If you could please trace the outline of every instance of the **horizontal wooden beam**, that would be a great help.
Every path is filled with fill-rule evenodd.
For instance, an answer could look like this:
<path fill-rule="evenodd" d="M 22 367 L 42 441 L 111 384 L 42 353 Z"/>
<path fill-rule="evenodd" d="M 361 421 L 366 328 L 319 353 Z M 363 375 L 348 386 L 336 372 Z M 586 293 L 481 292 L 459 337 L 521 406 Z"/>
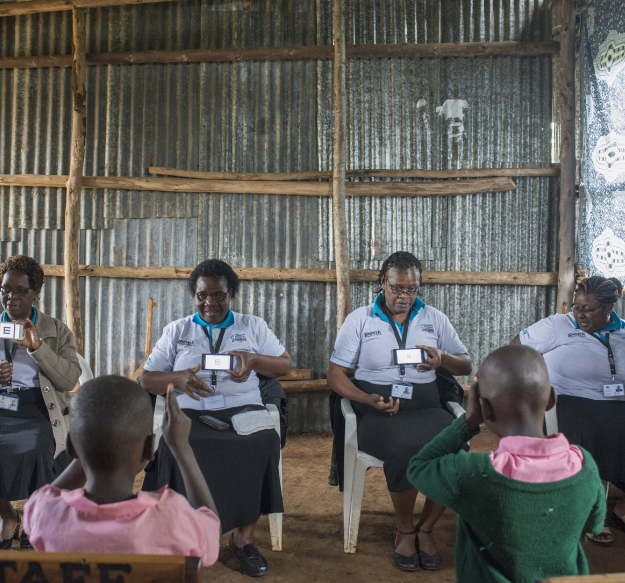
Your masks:
<path fill-rule="evenodd" d="M 75 8 L 95 8 L 111 6 L 128 5 L 173 1 L 175 0 L 30 0 L 4 3 L 0 3 L 0 17 L 25 15 L 29 14 L 46 12 L 69 11 Z M 69 56 L 70 64 L 65 66 L 71 66 L 71 55 Z"/>
<path fill-rule="evenodd" d="M 221 180 L 205 180 L 185 178 L 119 177 L 102 177 L 84 176 L 83 181 L 83 189 L 103 189 L 195 193 L 270 194 L 309 196 L 332 196 L 332 184 L 324 182 L 266 181 Z M 400 197 L 445 196 L 516 190 L 518 186 L 508 177 L 495 177 L 478 179 L 436 182 L 362 182 L 346 184 L 346 196 L 387 196 Z M 11 186 L 64 188 L 69 177 L 61 175 L 0 174 L 0 186 Z"/>
<path fill-rule="evenodd" d="M 285 382 L 280 382 L 286 394 L 302 393 L 307 392 L 326 391 L 330 390 L 327 383 L 327 379 L 317 379 L 313 380 L 304 380 Z"/>
<path fill-rule="evenodd" d="M 376 169 L 346 170 L 347 178 L 411 178 L 434 179 L 503 177 L 524 177 L 528 176 L 545 177 L 559 176 L 559 167 L 544 167 L 542 168 L 496 168 L 433 170 L 409 169 L 402 170 Z M 320 171 L 273 173 L 256 173 L 212 172 L 188 170 L 150 166 L 149 174 L 210 180 L 281 181 L 314 180 L 321 180 L 332 179 L 332 171 Z"/>
<path fill-rule="evenodd" d="M 557 272 L 470 272 L 448 271 L 424 271 L 423 276 L 423 284 L 499 285 L 515 285 L 544 286 L 557 285 Z M 138 267 L 95 265 L 81 265 L 79 269 L 79 275 L 85 277 L 121 278 L 134 279 L 187 279 L 194 267 Z M 271 281 L 281 281 L 336 282 L 336 272 L 332 269 L 268 268 L 233 268 L 241 280 Z M 378 281 L 379 270 L 350 270 L 350 278 L 352 282 L 369 283 Z M 46 276 L 64 277 L 63 265 L 42 265 Z"/>
<path fill-rule="evenodd" d="M 303 46 L 236 48 L 212 49 L 164 50 L 100 53 L 91 53 L 86 56 L 87 65 L 165 64 L 178 63 L 232 62 L 255 61 L 300 60 L 315 60 L 332 59 L 334 55 L 333 45 L 310 45 Z M 388 58 L 490 57 L 554 56 L 559 53 L 559 43 L 554 41 L 538 42 L 501 41 L 503 42 L 465 43 L 374 44 L 346 45 L 346 55 L 347 59 Z M 71 67 L 71 55 L 5 57 L 0 59 L 0 68 Z M 74 4 L 67 0 L 34 0 L 30 2 L 18 2 L 0 9 L 0 16 L 12 15 L 7 12 L 35 8 L 27 5 L 36 3 L 64 6 L 54 10 L 70 10 Z M 161 2 L 170 0 L 95 0 L 103 5 L 126 4 L 145 2 Z"/>
<path fill-rule="evenodd" d="M 287 375 L 277 378 L 281 381 L 286 381 L 307 380 L 311 379 L 311 369 L 291 369 Z"/>

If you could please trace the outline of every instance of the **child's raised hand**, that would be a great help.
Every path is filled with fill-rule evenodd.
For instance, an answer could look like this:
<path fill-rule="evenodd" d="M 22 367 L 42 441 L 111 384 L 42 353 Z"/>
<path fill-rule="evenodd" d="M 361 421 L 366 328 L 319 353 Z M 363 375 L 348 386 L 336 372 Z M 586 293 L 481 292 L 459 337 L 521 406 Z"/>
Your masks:
<path fill-rule="evenodd" d="M 163 435 L 166 443 L 172 451 L 188 445 L 188 441 L 191 427 L 191 419 L 181 411 L 176 399 L 173 384 L 169 384 L 167 389 L 166 398 L 166 409 L 162 427 Z"/>
<path fill-rule="evenodd" d="M 468 399 L 468 403 L 465 417 L 468 424 L 473 430 L 478 429 L 483 420 L 480 402 L 480 400 L 478 376 L 476 375 L 470 389 Z"/>

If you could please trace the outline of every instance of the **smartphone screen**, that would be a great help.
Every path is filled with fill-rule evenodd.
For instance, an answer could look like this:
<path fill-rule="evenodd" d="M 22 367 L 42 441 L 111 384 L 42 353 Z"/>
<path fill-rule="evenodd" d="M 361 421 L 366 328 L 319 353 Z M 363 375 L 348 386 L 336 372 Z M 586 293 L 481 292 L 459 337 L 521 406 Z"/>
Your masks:
<path fill-rule="evenodd" d="M 232 356 L 225 354 L 203 354 L 202 363 L 202 370 L 232 370 Z"/>
<path fill-rule="evenodd" d="M 413 348 L 415 349 L 395 349 L 394 352 L 395 360 L 395 364 L 406 364 L 410 365 L 423 363 L 427 360 L 422 349 Z"/>

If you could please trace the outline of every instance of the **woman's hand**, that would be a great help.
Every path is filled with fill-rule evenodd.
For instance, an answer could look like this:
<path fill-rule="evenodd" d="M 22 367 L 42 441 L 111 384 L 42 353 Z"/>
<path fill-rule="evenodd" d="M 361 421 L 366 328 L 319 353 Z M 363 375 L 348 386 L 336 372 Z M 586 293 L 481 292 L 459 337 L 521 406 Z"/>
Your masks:
<path fill-rule="evenodd" d="M 469 392 L 467 409 L 465 415 L 466 421 L 471 429 L 478 429 L 480 425 L 484 421 L 481 409 L 478 377 L 475 376 Z"/>
<path fill-rule="evenodd" d="M 14 323 L 23 325 L 23 340 L 11 340 L 16 344 L 23 346 L 32 351 L 37 350 L 41 345 L 41 340 L 33 322 L 29 318 L 24 320 L 15 320 Z"/>
<path fill-rule="evenodd" d="M 178 371 L 176 373 L 175 387 L 182 391 L 195 400 L 199 400 L 203 397 L 207 397 L 215 391 L 197 376 L 197 374 L 202 366 L 198 364 L 195 368 Z"/>
<path fill-rule="evenodd" d="M 227 371 L 235 382 L 243 383 L 248 380 L 250 374 L 254 371 L 255 367 L 256 354 L 255 353 L 240 351 L 230 351 L 226 354 L 241 358 L 242 363 L 240 371 L 237 372 L 232 370 Z"/>
<path fill-rule="evenodd" d="M 174 392 L 174 384 L 169 384 L 167 389 L 166 398 L 166 408 L 162 428 L 164 438 L 166 443 L 172 451 L 179 450 L 188 445 L 191 426 L 191 420 L 187 415 L 183 413 L 178 404 Z"/>
<path fill-rule="evenodd" d="M 417 345 L 416 348 L 422 349 L 427 353 L 428 357 L 427 363 L 418 364 L 416 369 L 420 372 L 424 372 L 436 369 L 441 366 L 441 363 L 443 355 L 443 351 L 435 347 L 430 347 L 421 345 Z"/>
<path fill-rule="evenodd" d="M 370 394 L 369 404 L 375 408 L 379 411 L 383 413 L 387 413 L 392 416 L 392 415 L 397 413 L 399 409 L 400 402 L 400 398 L 394 399 L 389 396 L 389 402 L 385 403 L 383 397 L 376 394 Z"/>
<path fill-rule="evenodd" d="M 13 368 L 12 364 L 5 360 L 0 361 L 0 382 L 10 382 L 12 378 Z"/>

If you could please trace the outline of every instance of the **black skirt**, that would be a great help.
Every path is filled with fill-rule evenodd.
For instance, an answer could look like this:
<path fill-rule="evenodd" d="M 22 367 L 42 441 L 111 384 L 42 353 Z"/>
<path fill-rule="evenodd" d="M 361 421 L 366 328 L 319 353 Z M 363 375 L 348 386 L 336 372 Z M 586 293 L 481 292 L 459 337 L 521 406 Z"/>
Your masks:
<path fill-rule="evenodd" d="M 279 474 L 280 440 L 276 430 L 265 430 L 246 436 L 239 436 L 232 427 L 226 431 L 217 431 L 201 423 L 197 418 L 206 413 L 230 424 L 230 418 L 245 407 L 238 407 L 215 411 L 182 410 L 191 418 L 192 424 L 189 441 L 215 502 L 224 532 L 256 522 L 261 514 L 283 513 L 283 505 Z M 178 466 L 165 442 L 161 437 L 154 461 L 147 465 L 143 491 L 154 491 L 166 485 L 182 495 L 186 495 L 184 484 Z M 261 405 L 251 407 L 257 409 L 262 409 Z"/>
<path fill-rule="evenodd" d="M 54 461 L 55 444 L 49 418 L 39 388 L 12 393 L 19 396 L 20 402 L 17 412 L 0 409 L 0 497 L 10 501 L 27 499 L 35 490 L 53 481 L 64 468 L 61 460 L 58 468 Z"/>
<path fill-rule="evenodd" d="M 625 483 L 625 401 L 618 401 L 596 400 L 559 394 L 556 406 L 558 426 L 558 430 L 565 435 L 571 444 L 579 445 L 590 452 L 597 464 L 601 479 L 620 484 Z"/>
<path fill-rule="evenodd" d="M 436 382 L 424 384 L 413 384 L 413 396 L 411 400 L 401 399 L 398 413 L 392 416 L 380 412 L 373 407 L 352 401 L 352 405 L 357 415 L 358 421 L 357 433 L 359 449 L 383 461 L 386 480 L 389 492 L 399 492 L 413 488 L 406 475 L 410 459 L 454 420 L 452 414 L 441 408 L 439 392 Z M 392 385 L 378 385 L 362 381 L 354 381 L 360 389 L 370 394 L 377 394 L 388 400 L 391 394 Z"/>

